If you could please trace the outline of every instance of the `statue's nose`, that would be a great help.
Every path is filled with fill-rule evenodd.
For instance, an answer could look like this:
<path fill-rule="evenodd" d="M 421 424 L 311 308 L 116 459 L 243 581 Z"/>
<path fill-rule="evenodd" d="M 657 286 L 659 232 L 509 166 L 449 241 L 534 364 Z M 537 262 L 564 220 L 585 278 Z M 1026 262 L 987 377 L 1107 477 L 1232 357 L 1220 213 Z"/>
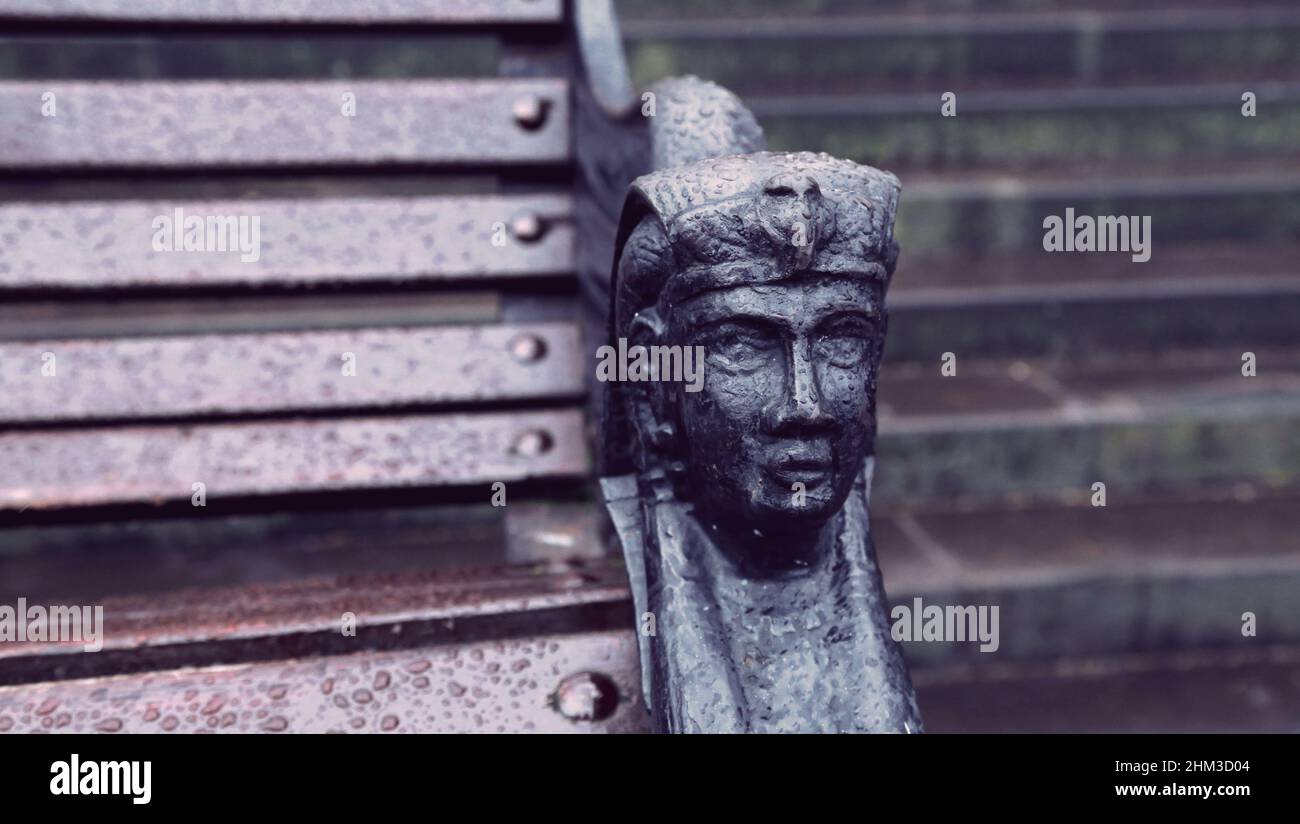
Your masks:
<path fill-rule="evenodd" d="M 765 429 L 774 434 L 791 434 L 790 430 L 826 429 L 834 425 L 834 419 L 824 411 L 814 362 L 811 357 L 811 341 L 799 338 L 791 346 L 788 359 L 788 367 L 780 397 L 772 401 L 765 413 Z"/>

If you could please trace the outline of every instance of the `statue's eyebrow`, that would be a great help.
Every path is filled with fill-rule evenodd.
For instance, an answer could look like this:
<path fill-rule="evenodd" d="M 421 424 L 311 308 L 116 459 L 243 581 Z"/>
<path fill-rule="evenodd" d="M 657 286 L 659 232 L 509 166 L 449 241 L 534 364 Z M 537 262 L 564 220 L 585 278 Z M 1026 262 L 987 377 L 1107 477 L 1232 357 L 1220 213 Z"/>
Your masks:
<path fill-rule="evenodd" d="M 859 320 L 871 324 L 879 324 L 882 317 L 880 310 L 873 301 L 868 311 L 858 307 L 835 310 L 817 323 L 817 328 L 821 329 L 833 324 L 847 319 L 852 320 Z"/>
<path fill-rule="evenodd" d="M 786 327 L 779 318 L 743 312 L 729 312 L 723 308 L 718 310 L 705 310 L 701 313 L 704 317 L 690 322 L 690 328 L 693 333 L 706 332 L 728 324 L 753 327 L 759 332 L 780 334 L 785 331 Z"/>

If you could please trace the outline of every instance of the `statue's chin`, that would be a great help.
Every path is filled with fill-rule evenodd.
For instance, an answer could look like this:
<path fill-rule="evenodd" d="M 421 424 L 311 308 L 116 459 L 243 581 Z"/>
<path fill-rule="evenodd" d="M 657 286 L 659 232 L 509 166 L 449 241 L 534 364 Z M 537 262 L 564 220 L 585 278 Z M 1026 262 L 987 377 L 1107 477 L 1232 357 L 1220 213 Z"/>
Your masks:
<path fill-rule="evenodd" d="M 728 527 L 732 532 L 756 533 L 766 536 L 777 536 L 785 534 L 807 534 L 815 532 L 838 512 L 843 504 L 843 500 L 820 500 L 810 497 L 800 504 L 793 503 L 787 498 L 774 501 L 752 500 L 714 501 L 700 513 L 704 519 Z"/>

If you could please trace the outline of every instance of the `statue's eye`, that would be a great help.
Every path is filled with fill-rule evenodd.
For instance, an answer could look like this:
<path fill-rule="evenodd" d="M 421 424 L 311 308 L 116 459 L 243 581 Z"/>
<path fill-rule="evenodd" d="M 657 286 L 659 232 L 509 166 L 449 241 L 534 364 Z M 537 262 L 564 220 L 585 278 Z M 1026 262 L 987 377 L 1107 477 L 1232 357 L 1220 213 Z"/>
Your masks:
<path fill-rule="evenodd" d="M 720 360 L 723 365 L 733 368 L 744 369 L 756 368 L 766 362 L 771 351 L 779 345 L 779 341 L 775 341 L 756 330 L 736 325 L 727 325 L 716 329 L 702 341 L 707 358 Z"/>
<path fill-rule="evenodd" d="M 854 320 L 834 324 L 817 338 L 814 354 L 815 360 L 827 362 L 841 368 L 853 368 L 867 363 L 872 339 L 872 330 L 869 324 L 861 321 Z"/>

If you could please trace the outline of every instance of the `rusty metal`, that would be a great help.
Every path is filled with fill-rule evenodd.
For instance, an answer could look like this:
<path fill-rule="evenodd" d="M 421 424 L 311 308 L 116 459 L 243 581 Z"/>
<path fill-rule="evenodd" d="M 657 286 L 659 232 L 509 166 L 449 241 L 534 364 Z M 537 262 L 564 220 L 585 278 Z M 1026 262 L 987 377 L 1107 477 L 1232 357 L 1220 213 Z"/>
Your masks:
<path fill-rule="evenodd" d="M 248 167 L 413 164 L 536 164 L 565 162 L 571 157 L 567 81 L 560 79 L 479 79 L 471 80 L 190 82 L 93 83 L 74 81 L 0 82 L 0 168 L 158 167 Z M 530 95 L 543 102 L 550 115 L 534 129 L 521 128 L 511 114 L 515 102 Z M 57 116 L 42 116 L 41 99 L 47 91 L 55 94 Z M 343 114 L 346 94 L 355 95 L 356 116 Z"/>
<path fill-rule="evenodd" d="M 0 289 L 91 288 L 205 286 L 435 280 L 491 276 L 556 275 L 571 272 L 575 261 L 571 196 L 557 194 L 504 197 L 348 198 L 285 200 L 161 201 L 118 201 L 0 205 Z M 258 237 L 256 260 L 236 249 L 222 252 L 155 251 L 153 241 L 159 228 L 173 225 L 179 208 L 181 218 L 256 217 Z M 538 226 L 535 232 L 517 242 L 500 231 L 503 226 L 519 226 L 522 219 Z"/>
<path fill-rule="evenodd" d="M 51 341 L 0 345 L 0 422 L 56 421 L 242 413 L 581 396 L 583 389 L 582 353 L 576 324 L 537 324 L 236 335 L 206 335 L 147 339 Z M 47 352 L 55 357 L 55 375 L 42 374 Z"/>
<path fill-rule="evenodd" d="M 454 485 L 584 475 L 590 468 L 581 408 L 506 413 L 456 414 L 188 425 L 162 425 L 46 431 L 17 431 L 0 434 L 0 510 L 192 499 L 200 482 L 210 506 L 222 497 L 330 490 Z M 542 442 L 537 450 L 522 453 L 516 446 L 521 437 Z"/>
<path fill-rule="evenodd" d="M 423 23 L 434 24 L 559 22 L 563 13 L 561 0 L 368 0 L 363 5 L 350 0 L 279 0 L 270 4 L 262 0 L 153 0 L 143 3 L 132 0 L 0 0 L 0 18 L 9 17 L 25 20 L 121 21 L 144 22 L 241 24 L 246 23 L 326 23 L 373 24 Z"/>

